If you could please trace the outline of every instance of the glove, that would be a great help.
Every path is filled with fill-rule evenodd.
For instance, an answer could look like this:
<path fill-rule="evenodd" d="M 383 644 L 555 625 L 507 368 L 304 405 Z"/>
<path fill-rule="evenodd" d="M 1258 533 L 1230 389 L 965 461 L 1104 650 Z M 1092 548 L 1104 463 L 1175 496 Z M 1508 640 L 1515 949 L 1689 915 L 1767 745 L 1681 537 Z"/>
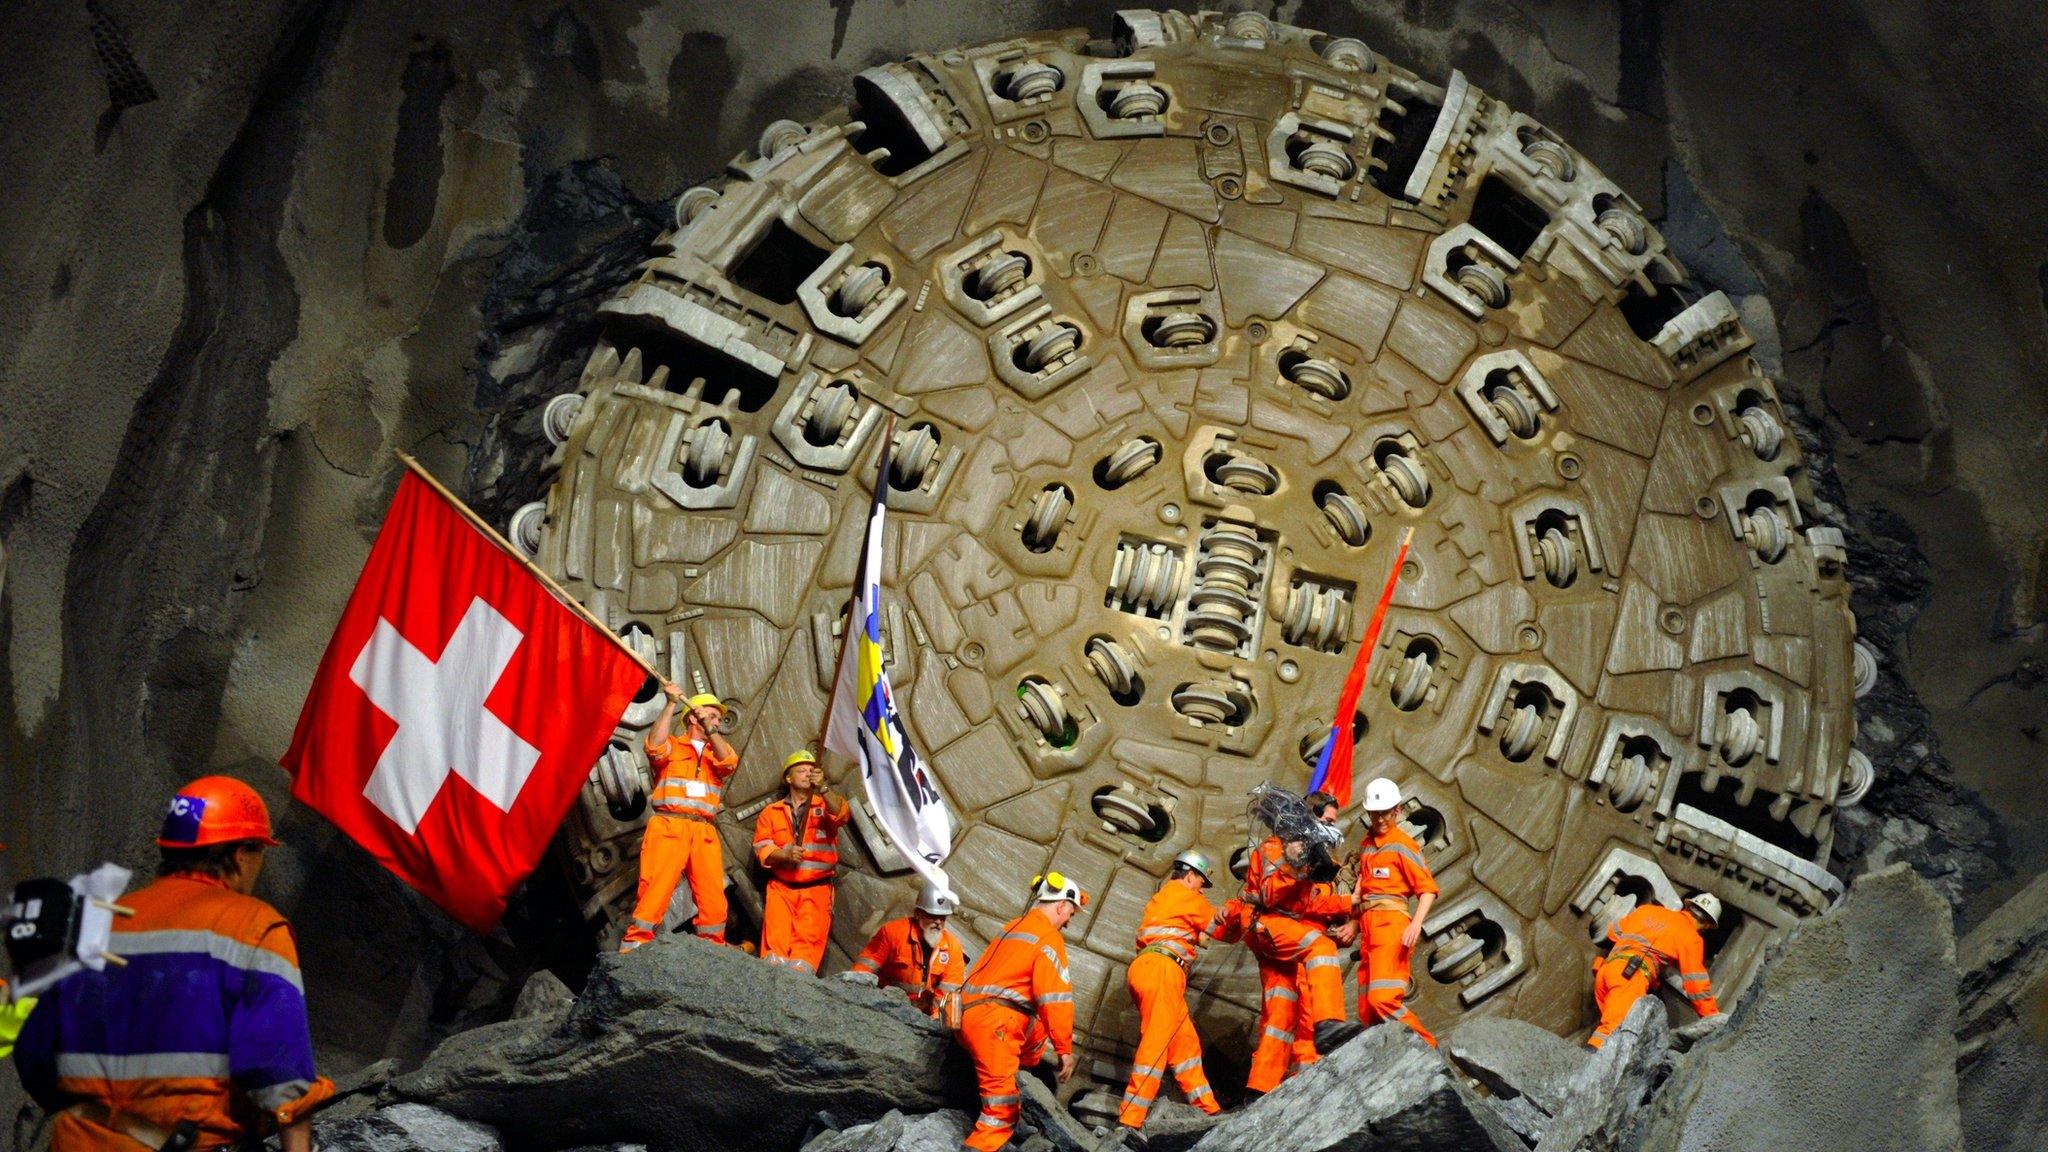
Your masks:
<path fill-rule="evenodd" d="M 879 981 L 876 973 L 858 970 L 849 970 L 838 974 L 836 978 L 843 982 L 869 987 L 879 987 Z"/>

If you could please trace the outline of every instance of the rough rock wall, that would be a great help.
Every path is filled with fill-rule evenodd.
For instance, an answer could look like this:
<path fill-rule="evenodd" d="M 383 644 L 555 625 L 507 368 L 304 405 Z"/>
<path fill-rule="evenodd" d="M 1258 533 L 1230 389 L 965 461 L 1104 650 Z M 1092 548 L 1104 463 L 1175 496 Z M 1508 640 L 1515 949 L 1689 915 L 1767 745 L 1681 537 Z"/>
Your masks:
<path fill-rule="evenodd" d="M 0 879 L 112 857 L 141 864 L 156 805 L 175 781 L 220 768 L 258 782 L 282 809 L 285 784 L 272 767 L 393 481 L 389 450 L 406 447 L 501 510 L 528 496 L 497 487 L 531 446 L 536 366 L 576 362 L 574 302 L 597 290 L 577 252 L 643 247 L 652 204 L 712 172 L 768 121 L 846 99 L 853 72 L 899 53 L 1068 23 L 1106 28 L 1114 4 L 458 3 L 69 0 L 0 12 L 0 106 L 9 109 L 0 157 L 0 678 Z M 1676 172 L 1719 217 L 1778 308 L 1790 394 L 1802 395 L 1838 465 L 1841 496 L 1885 560 L 1858 608 L 1888 641 L 1884 685 L 1864 716 L 1887 727 L 1861 849 L 1949 876 L 1951 896 L 1981 898 L 2002 816 L 2020 875 L 2048 862 L 2048 798 L 2023 772 L 2041 720 L 2043 393 L 2044 192 L 2034 177 L 2048 73 L 2007 45 L 2041 42 L 2048 18 L 2037 4 L 1990 2 L 1960 25 L 1952 8 L 1861 0 L 1815 4 L 1411 0 L 1403 4 L 1286 3 L 1278 17 L 1362 38 L 1429 74 L 1462 67 L 1479 85 L 1540 116 L 1663 216 L 1654 193 Z M 478 944 L 432 915 L 307 812 L 295 811 L 265 893 L 298 918 L 324 1051 L 338 1064 L 401 1053 L 510 995 L 522 964 L 505 940 Z M 1992 809 L 1954 788 L 1946 762 Z"/>

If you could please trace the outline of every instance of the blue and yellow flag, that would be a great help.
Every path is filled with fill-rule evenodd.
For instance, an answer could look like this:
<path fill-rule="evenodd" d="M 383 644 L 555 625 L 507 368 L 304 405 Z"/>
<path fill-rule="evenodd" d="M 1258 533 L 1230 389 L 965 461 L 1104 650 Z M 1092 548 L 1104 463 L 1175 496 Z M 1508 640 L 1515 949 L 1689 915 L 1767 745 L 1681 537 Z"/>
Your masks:
<path fill-rule="evenodd" d="M 942 864 L 951 848 L 952 820 L 921 759 L 909 741 L 884 668 L 881 626 L 881 572 L 891 436 L 884 436 L 875 484 L 875 497 L 864 544 L 852 617 L 846 630 L 824 742 L 826 748 L 856 759 L 877 823 L 911 866 L 942 891 L 951 892 Z"/>

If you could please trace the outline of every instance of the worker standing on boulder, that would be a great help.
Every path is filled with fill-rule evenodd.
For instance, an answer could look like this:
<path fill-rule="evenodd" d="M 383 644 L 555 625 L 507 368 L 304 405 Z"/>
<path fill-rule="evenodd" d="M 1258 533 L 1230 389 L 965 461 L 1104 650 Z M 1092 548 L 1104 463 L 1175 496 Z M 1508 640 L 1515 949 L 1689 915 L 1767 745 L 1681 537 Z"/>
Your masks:
<path fill-rule="evenodd" d="M 1354 894 L 1359 917 L 1359 1021 L 1366 1026 L 1396 1019 L 1434 1046 L 1437 1042 L 1404 1001 L 1411 974 L 1412 955 L 1439 889 L 1416 841 L 1399 824 L 1401 798 L 1398 787 L 1390 778 L 1375 778 L 1366 785 L 1363 805 L 1368 826 L 1360 851 L 1358 880 Z M 1409 907 L 1410 897 L 1416 901 L 1412 916 Z"/>
<path fill-rule="evenodd" d="M 638 888 L 632 923 L 624 934 L 620 951 L 628 952 L 653 939 L 678 884 L 687 880 L 696 906 L 694 930 L 699 937 L 724 944 L 727 914 L 722 847 L 713 823 L 722 805 L 722 785 L 737 768 L 738 756 L 720 731 L 725 711 L 716 696 L 701 693 L 688 699 L 684 739 L 674 739 L 673 727 L 681 686 L 665 681 L 666 701 L 647 738 L 646 748 L 655 782 L 649 801 L 652 809 L 643 837 Z"/>
<path fill-rule="evenodd" d="M 268 848 L 277 845 L 262 797 L 239 780 L 216 776 L 193 781 L 173 795 L 159 835 L 158 880 L 124 897 L 110 937 L 121 964 L 73 972 L 45 991 L 20 1034 L 15 1058 L 26 1090 L 54 1116 L 53 1152 L 112 1152 L 139 1148 L 224 1149 L 278 1131 L 284 1152 L 307 1152 L 312 1147 L 309 1113 L 333 1094 L 333 1084 L 317 1075 L 294 938 L 283 916 L 252 894 Z"/>
<path fill-rule="evenodd" d="M 964 983 L 965 953 L 959 940 L 947 927 L 948 918 L 956 910 L 957 901 L 928 882 L 921 887 L 913 914 L 884 924 L 868 942 L 848 975 L 866 974 L 880 987 L 902 987 L 918 1009 L 939 1017 L 944 997 L 960 991 Z"/>
<path fill-rule="evenodd" d="M 787 795 L 764 808 L 757 819 L 752 847 L 759 863 L 771 872 L 764 903 L 760 955 L 771 962 L 815 976 L 820 968 L 829 935 L 838 857 L 837 834 L 852 817 L 847 798 L 823 789 L 823 772 L 810 750 L 798 750 L 785 760 L 783 775 Z"/>
<path fill-rule="evenodd" d="M 1260 1036 L 1252 1057 L 1246 1088 L 1256 1095 L 1273 1090 L 1298 1065 L 1305 1065 L 1357 1033 L 1358 1028 L 1344 1019 L 1341 967 L 1331 930 L 1347 934 L 1354 900 L 1313 878 L 1327 863 L 1342 835 L 1320 818 L 1337 804 L 1326 793 L 1313 794 L 1306 803 L 1281 790 L 1263 788 L 1253 794 L 1254 817 L 1273 831 L 1249 857 L 1243 899 L 1252 911 L 1252 923 L 1247 938 L 1258 964 L 1262 987 Z"/>
<path fill-rule="evenodd" d="M 1222 1110 L 1205 1076 L 1200 1039 L 1192 1022 L 1186 995 L 1188 974 L 1204 940 L 1231 935 L 1232 913 L 1216 909 L 1202 893 L 1213 884 L 1214 866 L 1206 854 L 1192 848 L 1175 856 L 1170 877 L 1146 904 L 1137 934 L 1138 951 L 1127 972 L 1127 983 L 1140 1015 L 1140 1035 L 1127 1088 L 1120 1105 L 1119 1124 L 1128 1130 L 1127 1146 L 1143 1142 L 1135 1134 L 1142 1128 L 1167 1071 L 1171 1069 L 1188 1103 L 1213 1116 Z"/>
<path fill-rule="evenodd" d="M 1020 1067 L 1034 1067 L 1056 1055 L 1059 1081 L 1070 1079 L 1078 1062 L 1072 1044 L 1074 1012 L 1072 988 L 1062 930 L 1088 899 L 1078 886 L 1058 871 L 1033 878 L 1032 909 L 1006 926 L 968 973 L 963 994 L 963 1011 L 958 1036 L 975 1063 L 982 1110 L 963 1145 L 981 1152 L 998 1152 L 1007 1144 L 1022 1108 L 1017 1076 Z"/>
<path fill-rule="evenodd" d="M 1721 917 L 1721 901 L 1711 893 L 1700 892 L 1685 900 L 1682 911 L 1646 903 L 1623 915 L 1607 932 L 1613 948 L 1604 960 L 1596 961 L 1594 990 L 1601 1021 L 1585 1043 L 1599 1049 L 1632 1008 L 1657 982 L 1666 969 L 1677 971 L 1685 996 L 1703 1020 L 1720 1018 L 1704 956 L 1703 931 L 1714 927 Z"/>

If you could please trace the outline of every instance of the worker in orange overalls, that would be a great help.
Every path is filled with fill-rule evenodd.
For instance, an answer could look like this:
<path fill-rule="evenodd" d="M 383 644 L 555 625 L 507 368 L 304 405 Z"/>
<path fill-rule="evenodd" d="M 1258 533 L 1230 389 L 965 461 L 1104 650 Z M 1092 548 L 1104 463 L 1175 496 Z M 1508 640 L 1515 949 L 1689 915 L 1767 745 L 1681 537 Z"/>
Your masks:
<path fill-rule="evenodd" d="M 902 987 L 916 1007 L 938 1018 L 945 997 L 960 991 L 964 983 L 965 955 L 960 941 L 947 927 L 948 919 L 958 906 L 953 897 L 928 882 L 921 887 L 913 914 L 884 924 L 869 941 L 846 977 L 858 979 L 862 976 L 881 987 Z"/>
<path fill-rule="evenodd" d="M 1359 917 L 1358 1012 L 1360 1024 L 1367 1026 L 1394 1019 L 1404 1023 L 1434 1047 L 1437 1042 L 1404 1001 L 1410 979 L 1412 955 L 1439 889 L 1417 843 L 1399 824 L 1401 795 L 1391 779 L 1375 778 L 1366 785 L 1363 802 L 1368 828 L 1360 848 L 1359 873 L 1354 895 Z M 1407 902 L 1412 896 L 1416 902 L 1412 916 Z"/>
<path fill-rule="evenodd" d="M 1721 902 L 1712 893 L 1700 892 L 1687 899 L 1681 911 L 1653 904 L 1638 905 L 1608 929 L 1612 947 L 1606 959 L 1596 962 L 1595 995 L 1601 1021 L 1585 1042 L 1598 1049 L 1634 1006 L 1657 982 L 1666 968 L 1677 971 L 1684 994 L 1703 1020 L 1721 1020 L 1721 1014 L 1713 994 L 1704 954 L 1703 932 L 1716 926 L 1722 913 Z"/>
<path fill-rule="evenodd" d="M 684 738 L 673 738 L 676 703 L 682 698 L 682 687 L 672 682 L 663 683 L 667 701 L 649 733 L 646 748 L 655 782 L 649 801 L 652 809 L 642 842 L 638 891 L 631 925 L 624 934 L 620 951 L 628 952 L 653 939 L 678 884 L 687 880 L 696 906 L 694 932 L 703 939 L 724 944 L 727 914 L 722 847 L 713 823 L 722 805 L 722 785 L 737 768 L 738 756 L 721 732 L 725 709 L 715 695 L 699 694 L 688 699 Z"/>
<path fill-rule="evenodd" d="M 1358 1026 L 1345 1021 L 1338 945 L 1351 940 L 1353 898 L 1314 878 L 1321 847 L 1302 837 L 1270 836 L 1248 860 L 1244 901 L 1252 910 L 1252 924 L 1247 939 L 1257 961 L 1262 987 L 1260 1038 L 1252 1056 L 1246 1090 L 1255 1096 L 1272 1090 L 1298 1066 L 1310 1064 L 1358 1032 Z M 1336 817 L 1336 800 L 1320 791 L 1307 798 L 1310 812 L 1325 826 Z"/>
<path fill-rule="evenodd" d="M 838 854 L 836 841 L 839 830 L 852 819 L 847 798 L 823 788 L 823 774 L 813 753 L 802 749 L 787 757 L 782 775 L 788 793 L 759 812 L 752 847 L 758 862 L 771 873 L 764 901 L 760 955 L 769 962 L 817 975 L 829 936 Z"/>
<path fill-rule="evenodd" d="M 20 1036 L 14 1058 L 25 1090 L 54 1117 L 50 1147 L 56 1152 L 117 1152 L 169 1148 L 212 1152 L 260 1145 L 273 1133 L 284 1152 L 311 1152 L 311 1114 L 334 1094 L 334 1084 L 317 1073 L 295 940 L 286 918 L 253 894 L 269 850 L 277 846 L 265 803 L 252 787 L 231 777 L 211 776 L 191 781 L 172 796 L 158 834 L 158 879 L 123 897 L 107 951 L 125 958 L 120 964 L 68 973 L 45 991 Z"/>
<path fill-rule="evenodd" d="M 982 1152 L 999 1152 L 1007 1143 L 1022 1109 L 1017 1074 L 1020 1067 L 1035 1067 L 1056 1054 L 1060 1082 L 1070 1079 L 1078 1062 L 1072 1046 L 1074 1011 L 1072 988 L 1062 930 L 1088 899 L 1077 885 L 1057 871 L 1033 878 L 1032 909 L 1007 925 L 967 974 L 958 1037 L 975 1063 L 982 1110 L 962 1146 Z"/>
<path fill-rule="evenodd" d="M 1126 1147 L 1137 1147 L 1143 1140 L 1138 1136 L 1167 1071 L 1171 1069 L 1188 1103 L 1212 1115 L 1221 1110 L 1204 1072 L 1200 1039 L 1191 1020 L 1186 995 L 1188 973 L 1205 938 L 1232 935 L 1232 912 L 1217 910 L 1201 892 L 1213 885 L 1214 867 L 1207 855 L 1191 848 L 1175 856 L 1170 876 L 1145 906 L 1137 936 L 1138 951 L 1127 972 L 1127 982 L 1140 1016 L 1140 1035 L 1127 1088 L 1121 1103 L 1118 1123 L 1127 1129 Z"/>

